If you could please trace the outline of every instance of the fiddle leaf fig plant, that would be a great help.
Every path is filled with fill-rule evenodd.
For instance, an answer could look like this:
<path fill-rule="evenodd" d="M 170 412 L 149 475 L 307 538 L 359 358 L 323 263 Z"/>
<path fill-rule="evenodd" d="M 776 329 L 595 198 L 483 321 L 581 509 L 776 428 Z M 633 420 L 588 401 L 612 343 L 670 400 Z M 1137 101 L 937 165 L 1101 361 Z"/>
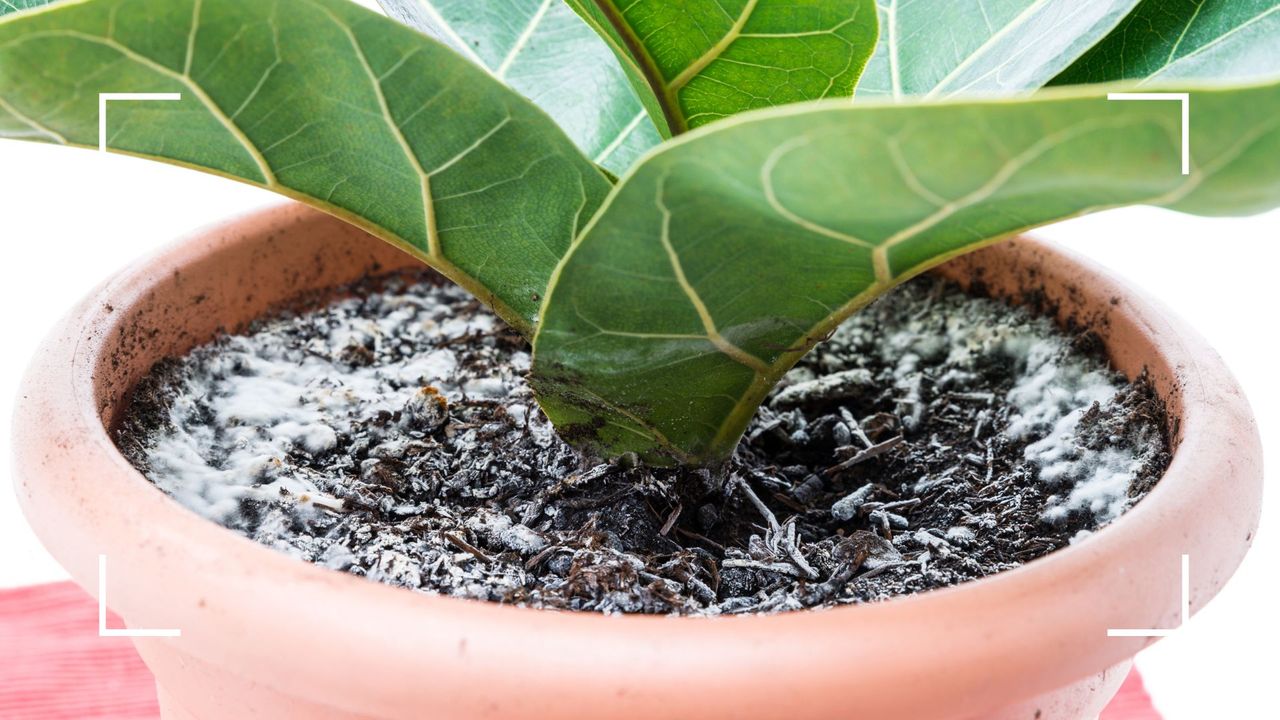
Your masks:
<path fill-rule="evenodd" d="M 271 189 L 323 209 L 411 252 L 478 296 L 533 344 L 531 384 L 564 439 L 605 457 L 631 453 L 650 463 L 712 464 L 731 455 L 752 414 L 785 372 L 844 319 L 895 285 L 950 258 L 1047 222 L 1126 204 L 1146 204 L 1206 215 L 1247 214 L 1280 206 L 1280 48 L 1274 43 L 1280 0 L 1165 2 L 1154 0 L 916 2 L 844 0 L 632 0 L 384 0 L 389 12 L 421 32 L 342 0 L 71 0 L 30 10 L 0 1 L 0 136 L 97 148 L 97 92 L 178 92 L 180 102 L 113 104 L 106 141 L 108 149 L 198 168 Z M 1136 89 L 1190 93 L 1189 174 L 1182 174 L 1183 124 L 1178 102 L 1109 102 L 1108 93 Z"/>

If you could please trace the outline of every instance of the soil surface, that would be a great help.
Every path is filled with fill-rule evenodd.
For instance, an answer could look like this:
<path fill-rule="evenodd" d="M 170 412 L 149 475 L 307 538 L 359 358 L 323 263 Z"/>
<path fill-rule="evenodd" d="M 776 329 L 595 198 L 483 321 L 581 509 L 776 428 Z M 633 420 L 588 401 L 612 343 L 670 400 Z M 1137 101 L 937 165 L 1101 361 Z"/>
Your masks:
<path fill-rule="evenodd" d="M 1165 410 L 1144 377 L 1131 382 L 1108 370 L 1094 335 L 1062 332 L 1023 309 L 968 295 L 929 278 L 912 281 L 858 314 L 792 371 L 759 412 L 731 464 L 717 471 L 649 469 L 583 459 L 556 437 L 524 381 L 530 359 L 526 343 L 459 289 L 426 274 L 369 281 L 318 311 L 283 314 L 157 366 L 139 388 L 116 436 L 120 448 L 153 482 L 180 502 L 243 535 L 307 561 L 415 590 L 532 606 L 592 611 L 697 614 L 768 612 L 877 600 L 943 587 L 1004 571 L 1068 545 L 1115 518 L 1153 487 L 1169 463 Z"/>

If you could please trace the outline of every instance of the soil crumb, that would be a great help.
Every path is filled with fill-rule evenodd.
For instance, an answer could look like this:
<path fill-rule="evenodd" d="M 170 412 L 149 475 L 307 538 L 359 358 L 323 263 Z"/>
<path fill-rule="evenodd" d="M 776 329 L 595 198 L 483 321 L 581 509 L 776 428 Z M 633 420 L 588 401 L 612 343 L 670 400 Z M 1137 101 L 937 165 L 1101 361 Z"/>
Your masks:
<path fill-rule="evenodd" d="M 1108 369 L 1094 335 L 1062 332 L 1043 316 L 924 278 L 906 284 L 845 323 L 791 372 L 757 414 L 733 460 L 722 471 L 649 469 L 582 458 L 555 435 L 524 380 L 531 360 L 527 344 L 463 291 L 429 274 L 369 280 L 313 311 L 278 315 L 156 367 L 138 388 L 116 434 L 119 447 L 148 478 L 177 501 L 229 529 L 303 560 L 413 590 L 537 607 L 616 613 L 714 614 L 781 611 L 880 600 L 961 583 L 1013 568 L 1078 540 L 1116 518 L 1155 485 L 1170 461 L 1164 409 L 1145 377 L 1132 382 Z"/>

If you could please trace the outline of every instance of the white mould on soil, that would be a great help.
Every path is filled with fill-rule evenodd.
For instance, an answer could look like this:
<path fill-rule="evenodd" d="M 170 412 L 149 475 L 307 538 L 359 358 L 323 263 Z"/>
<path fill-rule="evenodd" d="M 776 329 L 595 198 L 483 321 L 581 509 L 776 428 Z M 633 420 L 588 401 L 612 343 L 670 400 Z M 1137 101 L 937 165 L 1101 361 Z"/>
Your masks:
<path fill-rule="evenodd" d="M 556 435 L 524 379 L 531 362 L 527 347 L 456 286 L 399 279 L 312 312 L 280 316 L 156 367 L 118 436 L 122 449 L 165 493 L 211 520 L 297 558 L 414 590 L 564 609 L 705 614 L 775 611 L 881 599 L 984 577 L 1061 547 L 1112 521 L 1149 488 L 1163 468 L 1162 411 L 1144 384 L 1128 382 L 1042 317 L 923 280 L 911 282 L 852 318 L 788 374 L 748 428 L 745 441 L 726 469 L 657 470 L 582 458 Z"/>

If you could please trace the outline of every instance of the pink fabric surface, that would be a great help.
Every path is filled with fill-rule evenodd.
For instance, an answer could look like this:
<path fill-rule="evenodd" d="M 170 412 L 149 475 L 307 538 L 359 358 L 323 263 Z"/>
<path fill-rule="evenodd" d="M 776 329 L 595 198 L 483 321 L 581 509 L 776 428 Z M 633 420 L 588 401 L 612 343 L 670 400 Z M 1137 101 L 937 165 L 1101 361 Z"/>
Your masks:
<path fill-rule="evenodd" d="M 1161 720 L 1161 716 L 1156 710 L 1149 695 L 1146 691 L 1141 677 L 1136 668 L 1130 672 L 1116 696 L 1100 716 L 1098 720 Z"/>
<path fill-rule="evenodd" d="M 0 718 L 7 720 L 154 720 L 159 717 L 153 678 L 127 638 L 99 638 L 96 601 L 73 583 L 59 583 L 0 591 Z M 109 615 L 107 627 L 121 627 L 119 619 Z"/>
<path fill-rule="evenodd" d="M 0 591 L 0 718 L 7 720 L 157 720 L 158 714 L 153 678 L 126 638 L 100 638 L 97 632 L 97 605 L 93 599 L 72 583 L 58 583 Z M 1160 720 L 1136 670 L 1129 675 L 1115 699 L 1102 714 L 1099 720 Z M 108 627 L 121 627 L 118 617 L 108 616 Z"/>

